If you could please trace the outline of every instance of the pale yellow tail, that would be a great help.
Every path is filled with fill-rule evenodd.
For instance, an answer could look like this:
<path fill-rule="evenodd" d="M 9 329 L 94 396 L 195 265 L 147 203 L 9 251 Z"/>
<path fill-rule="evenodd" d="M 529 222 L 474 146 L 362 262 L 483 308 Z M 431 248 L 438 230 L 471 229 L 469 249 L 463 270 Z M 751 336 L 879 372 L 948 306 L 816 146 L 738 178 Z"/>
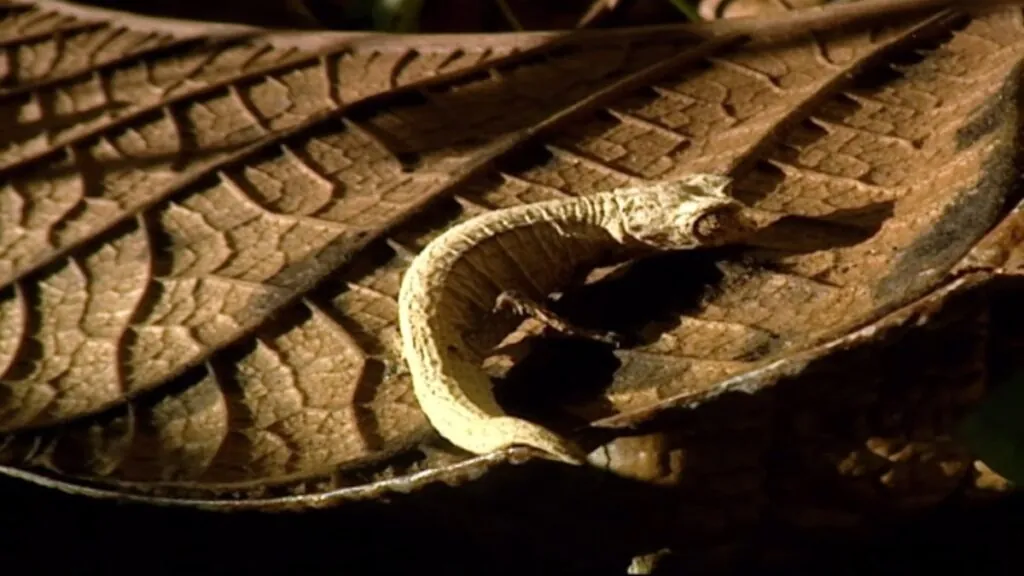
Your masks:
<path fill-rule="evenodd" d="M 532 447 L 542 451 L 553 459 L 574 465 L 583 465 L 586 461 L 586 456 L 580 448 L 566 439 L 543 427 L 528 421 L 509 416 L 502 416 L 490 419 L 487 425 L 501 430 L 501 437 L 512 439 L 511 445 L 520 445 Z"/>

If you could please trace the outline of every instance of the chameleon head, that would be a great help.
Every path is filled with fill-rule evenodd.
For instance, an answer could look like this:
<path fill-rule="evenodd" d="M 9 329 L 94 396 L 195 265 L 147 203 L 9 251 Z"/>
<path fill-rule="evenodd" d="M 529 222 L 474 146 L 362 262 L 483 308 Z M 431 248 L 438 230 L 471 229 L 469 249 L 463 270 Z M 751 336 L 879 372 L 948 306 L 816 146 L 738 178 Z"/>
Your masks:
<path fill-rule="evenodd" d="M 746 216 L 745 207 L 724 192 L 731 181 L 728 177 L 706 174 L 697 174 L 646 188 L 642 193 L 622 194 L 623 216 L 622 229 L 625 234 L 644 244 L 660 249 L 684 249 L 705 246 L 717 246 L 734 242 L 750 231 L 753 225 Z"/>

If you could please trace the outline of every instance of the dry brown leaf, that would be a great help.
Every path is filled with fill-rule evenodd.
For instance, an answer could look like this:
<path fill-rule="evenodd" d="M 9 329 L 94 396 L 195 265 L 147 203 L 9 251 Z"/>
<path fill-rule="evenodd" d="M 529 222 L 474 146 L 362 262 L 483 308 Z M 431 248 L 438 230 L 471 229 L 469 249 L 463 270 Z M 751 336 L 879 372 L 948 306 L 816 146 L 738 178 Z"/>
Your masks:
<path fill-rule="evenodd" d="M 131 17 L 54 2 L 6 4 L 0 30 L 5 56 L 0 108 L 5 118 L 0 173 L 0 471 L 76 493 L 215 508 L 304 508 L 489 478 L 520 459 L 517 451 L 470 459 L 434 436 L 414 401 L 399 353 L 395 299 L 407 258 L 439 232 L 476 212 L 696 172 L 729 173 L 739 197 L 752 205 L 793 215 L 744 250 L 667 256 L 566 294 L 558 304 L 581 320 L 643 335 L 643 344 L 616 353 L 540 337 L 499 388 L 510 407 L 542 417 L 560 403 L 590 425 L 580 437 L 625 434 L 602 448 L 612 471 L 647 483 L 694 488 L 705 504 L 687 517 L 707 530 L 749 521 L 740 511 L 772 505 L 797 525 L 845 525 L 861 518 L 861 503 L 912 508 L 940 501 L 972 473 L 971 458 L 948 438 L 950 424 L 985 389 L 986 317 L 974 295 L 1024 267 L 1016 184 L 1024 16 L 1018 6 L 968 16 L 947 12 L 796 36 L 779 35 L 870 9 L 853 7 L 661 31 L 613 31 L 560 39 L 555 35 L 381 37 L 373 34 L 287 34 Z M 800 490 L 809 476 L 832 487 L 829 497 Z M 928 352 L 928 367 L 900 361 L 916 349 Z M 724 521 L 715 510 L 727 500 L 739 515 Z M 567 394 L 611 382 L 597 394 Z"/>
<path fill-rule="evenodd" d="M 813 6 L 822 6 L 835 0 L 699 0 L 697 9 L 700 16 L 706 20 L 712 20 L 720 18 L 740 18 L 749 17 Z"/>

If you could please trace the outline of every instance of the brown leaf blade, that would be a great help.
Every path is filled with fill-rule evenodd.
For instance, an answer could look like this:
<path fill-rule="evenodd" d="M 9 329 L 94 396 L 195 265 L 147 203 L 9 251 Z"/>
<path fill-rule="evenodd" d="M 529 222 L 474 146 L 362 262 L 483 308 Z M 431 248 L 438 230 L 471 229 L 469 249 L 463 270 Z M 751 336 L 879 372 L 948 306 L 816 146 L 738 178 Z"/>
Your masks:
<path fill-rule="evenodd" d="M 719 295 L 708 298 L 697 315 L 682 317 L 686 322 L 640 354 L 653 353 L 688 372 L 711 371 L 711 377 L 676 374 L 671 385 L 699 391 L 703 385 L 683 383 L 690 378 L 707 383 L 803 348 L 827 334 L 844 334 L 936 287 L 949 271 L 1002 216 L 1011 191 L 1018 143 L 1012 132 L 995 128 L 992 117 L 1016 122 L 1016 103 L 1020 97 L 1017 76 L 1020 61 L 1019 14 L 1007 12 L 974 21 L 915 64 L 892 66 L 900 75 L 880 86 L 853 86 L 825 102 L 804 124 L 781 138 L 777 146 L 759 158 L 761 164 L 737 182 L 738 195 L 761 208 L 812 217 L 871 210 L 875 204 L 891 204 L 892 220 L 876 223 L 877 230 L 867 241 L 802 254 L 799 246 L 788 249 L 770 245 L 758 256 L 770 268 L 752 273 L 749 268 L 725 269 Z M 714 341 L 721 326 L 771 335 L 770 354 L 745 351 L 752 364 L 732 367 L 724 374 L 713 362 L 705 368 L 677 343 L 685 337 L 698 342 Z M 685 396 L 658 382 L 654 387 L 662 397 L 682 401 Z M 649 410 L 651 397 L 638 400 Z M 619 410 L 629 412 L 632 408 L 620 403 Z M 862 218 L 853 225 L 872 224 Z M 701 334 L 700 322 L 710 334 Z"/>
<path fill-rule="evenodd" d="M 222 398 L 208 404 L 210 419 L 232 419 L 210 429 L 213 436 L 182 448 L 169 435 L 192 424 L 159 416 L 171 408 L 148 400 L 115 417 L 124 423 L 84 437 L 73 434 L 42 450 L 53 468 L 156 479 L 133 470 L 133 445 L 166 445 L 166 452 L 180 457 L 156 476 L 172 481 L 189 461 L 209 464 L 197 477 L 212 483 L 286 477 L 361 459 L 423 428 L 424 421 L 403 386 L 373 389 L 382 377 L 396 382 L 397 353 L 386 338 L 381 345 L 372 314 L 364 315 L 369 328 L 332 309 L 331 302 L 302 299 L 305 290 L 378 235 L 505 150 L 506 133 L 543 121 L 552 111 L 570 107 L 585 94 L 661 59 L 678 46 L 695 41 L 633 42 L 613 39 L 611 46 L 599 44 L 556 54 L 483 68 L 433 89 L 429 82 L 331 107 L 325 96 L 339 88 L 322 85 L 319 107 L 279 106 L 264 114 L 255 93 L 308 76 L 345 78 L 344 73 L 323 74 L 325 64 L 345 63 L 350 46 L 327 55 L 301 55 L 207 84 L 115 118 L 8 170 L 21 177 L 10 185 L 6 213 L 11 219 L 4 309 L 9 329 L 20 344 L 2 386 L 3 430 L 37 429 L 104 410 L 194 368 L 184 379 L 202 388 L 214 382 Z M 159 143 L 154 163 L 124 156 L 127 143 Z M 60 200 L 38 224 L 29 211 L 49 196 Z M 369 414 L 357 415 L 361 388 L 371 388 Z M 262 325 L 276 311 L 294 320 L 285 327 Z M 239 344 L 226 360 L 210 357 L 229 344 Z M 326 378 L 343 381 L 328 393 L 318 392 Z M 445 122 L 458 116 L 462 130 L 453 134 Z M 357 342 L 348 332 L 370 334 L 369 342 Z M 381 306 L 380 301 L 354 302 L 355 308 Z M 478 141 L 498 143 L 471 154 Z M 558 86 L 558 98 L 547 99 L 547 89 Z M 582 62 L 596 58 L 604 63 L 596 68 Z M 67 169 L 46 161 L 64 159 Z M 318 370 L 309 359 L 322 356 Z M 138 464 L 152 473 L 152 462 Z"/>
<path fill-rule="evenodd" d="M 466 72 L 373 94 L 359 93 L 358 66 L 381 62 L 384 56 L 362 58 L 358 42 L 316 53 L 278 51 L 254 37 L 227 41 L 235 49 L 269 55 L 239 75 L 199 66 L 168 81 L 186 87 L 52 140 L 2 169 L 7 193 L 0 193 L 0 274 L 0 429 L 9 434 L 0 448 L 4 471 L 79 492 L 201 505 L 309 506 L 479 478 L 509 454 L 468 459 L 434 437 L 415 403 L 399 352 L 395 299 L 409 256 L 450 225 L 481 211 L 704 171 L 732 174 L 737 197 L 756 206 L 792 215 L 790 226 L 765 236 L 742 259 L 726 254 L 662 261 L 671 278 L 650 308 L 604 305 L 629 317 L 616 320 L 648 336 L 645 345 L 619 352 L 613 383 L 597 401 L 573 404 L 573 412 L 604 427 L 636 423 L 729 389 L 762 389 L 782 376 L 764 376 L 763 366 L 804 366 L 805 354 L 929 292 L 1000 217 L 1009 193 L 1005 167 L 1017 140 L 985 118 L 1005 117 L 1018 96 L 1012 76 L 1021 54 L 1021 13 L 1016 9 L 965 19 L 946 13 L 879 28 L 857 28 L 780 41 L 761 36 L 741 47 L 733 36 L 701 42 L 690 37 L 609 35 L 604 41 L 568 42 L 521 56 L 466 64 Z M 167 59 L 139 56 L 146 68 L 183 57 L 172 50 Z M 630 290 L 628 281 L 607 291 L 618 300 Z M 576 295 L 580 308 L 594 310 L 593 301 Z M 530 378 L 511 375 L 509 391 Z M 207 45 L 197 54 L 221 54 Z"/>

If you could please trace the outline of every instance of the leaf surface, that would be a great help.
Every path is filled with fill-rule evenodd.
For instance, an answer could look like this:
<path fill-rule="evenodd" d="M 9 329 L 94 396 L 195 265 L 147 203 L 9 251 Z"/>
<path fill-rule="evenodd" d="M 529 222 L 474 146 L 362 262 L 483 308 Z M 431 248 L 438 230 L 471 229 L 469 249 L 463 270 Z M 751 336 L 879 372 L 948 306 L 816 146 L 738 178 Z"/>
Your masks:
<path fill-rule="evenodd" d="M 732 391 L 762 391 L 865 335 L 903 327 L 915 317 L 906 308 L 950 299 L 981 282 L 954 276 L 957 265 L 976 260 L 986 276 L 1013 258 L 973 247 L 1016 251 L 1003 237 L 1015 201 L 1020 58 L 1024 53 L 1024 19 L 1016 6 L 969 16 L 944 11 L 886 23 L 793 35 L 800 12 L 754 33 L 733 22 L 663 31 L 618 31 L 558 39 L 529 33 L 477 45 L 465 37 L 273 34 L 256 29 L 112 18 L 111 13 L 48 2 L 7 5 L 0 28 L 9 66 L 0 106 L 9 127 L 0 160 L 0 444 L 3 471 L 73 491 L 200 505 L 311 506 L 481 477 L 516 451 L 471 459 L 434 436 L 413 397 L 399 349 L 396 297 L 408 259 L 444 229 L 483 211 L 704 171 L 730 174 L 738 199 L 789 218 L 742 250 L 668 256 L 634 266 L 621 277 L 570 291 L 559 303 L 585 321 L 644 335 L 640 345 L 603 356 L 619 364 L 609 374 L 573 378 L 612 381 L 596 395 L 564 400 L 570 412 L 590 423 L 587 433 L 647 423 Z M 517 410 L 529 411 L 538 396 L 557 388 L 569 355 L 531 373 L 529 356 L 506 373 L 499 390 Z M 530 356 L 540 358 L 555 344 L 541 336 Z"/>

